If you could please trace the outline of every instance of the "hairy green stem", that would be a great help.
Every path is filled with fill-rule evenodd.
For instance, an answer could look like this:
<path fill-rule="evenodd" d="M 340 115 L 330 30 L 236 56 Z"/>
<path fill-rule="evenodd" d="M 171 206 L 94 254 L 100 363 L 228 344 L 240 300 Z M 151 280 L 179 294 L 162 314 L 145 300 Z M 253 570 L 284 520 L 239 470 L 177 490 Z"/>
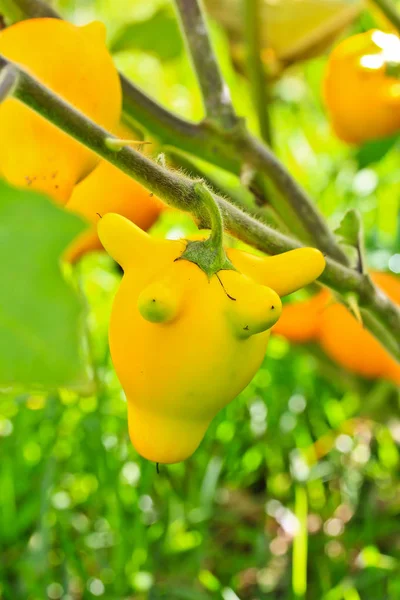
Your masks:
<path fill-rule="evenodd" d="M 13 89 L 13 96 L 32 109 L 69 135 L 124 172 L 141 183 L 145 188 L 159 196 L 170 205 L 182 210 L 191 212 L 199 221 L 202 226 L 209 226 L 209 214 L 195 188 L 196 182 L 178 173 L 169 170 L 129 147 L 124 147 L 118 152 L 110 149 L 107 141 L 114 136 L 96 124 L 50 90 L 21 68 L 0 55 L 0 74 L 6 68 L 14 68 L 16 76 L 16 83 Z M 385 294 L 375 287 L 368 277 L 333 260 L 328 257 L 326 268 L 319 280 L 343 295 L 353 291 L 359 299 L 360 308 L 368 310 L 385 331 L 385 339 L 378 338 L 393 355 L 400 359 L 400 310 Z M 249 244 L 269 254 L 278 254 L 301 246 L 298 242 L 270 228 L 251 217 L 221 197 L 213 195 L 214 199 L 218 204 L 227 231 Z M 387 341 L 389 335 L 392 341 L 389 349 Z"/>
<path fill-rule="evenodd" d="M 198 0 L 175 0 L 178 15 L 184 35 L 199 83 L 206 112 L 206 117 L 220 123 L 224 127 L 229 128 L 236 124 L 237 118 L 233 108 L 229 89 L 222 77 L 212 46 L 203 9 Z"/>
<path fill-rule="evenodd" d="M 206 274 L 210 278 L 222 270 L 234 270 L 234 267 L 226 255 L 224 247 L 224 228 L 222 216 L 220 209 L 216 200 L 212 194 L 202 182 L 198 182 L 194 184 L 194 191 L 202 205 L 207 210 L 209 217 L 211 230 L 211 234 L 206 240 L 198 241 L 188 241 L 186 249 L 179 259 L 188 260 L 198 265 Z"/>
<path fill-rule="evenodd" d="M 253 102 L 258 118 L 261 136 L 268 145 L 272 146 L 272 135 L 269 111 L 268 75 L 265 70 L 261 57 L 261 27 L 266 26 L 261 20 L 261 0 L 243 0 L 243 6 L 245 26 L 244 30 L 247 55 L 247 74 L 249 78 L 253 98 Z"/>
<path fill-rule="evenodd" d="M 387 18 L 395 27 L 400 34 L 400 13 L 397 8 L 393 0 L 371 0 L 374 2 Z"/>
<path fill-rule="evenodd" d="M 173 147 L 166 146 L 164 149 L 167 155 L 172 161 L 173 165 L 179 168 L 183 168 L 185 172 L 190 173 L 191 178 L 198 178 L 206 183 L 208 187 L 218 195 L 222 195 L 239 208 L 277 230 L 290 235 L 290 229 L 285 225 L 272 206 L 266 205 L 263 203 L 259 206 L 254 204 L 254 197 L 257 192 L 253 192 L 251 184 L 248 191 L 239 180 L 227 183 L 225 177 L 220 177 L 219 173 L 214 171 L 211 173 L 209 168 L 203 167 L 204 162 L 200 164 L 196 158 Z"/>
<path fill-rule="evenodd" d="M 207 244 L 215 249 L 216 254 L 218 254 L 219 258 L 223 257 L 226 261 L 226 257 L 223 245 L 224 226 L 221 212 L 217 203 L 212 194 L 203 183 L 196 183 L 194 186 L 194 190 L 201 202 L 203 206 L 207 208 L 210 220 L 211 233 L 207 241 Z"/>

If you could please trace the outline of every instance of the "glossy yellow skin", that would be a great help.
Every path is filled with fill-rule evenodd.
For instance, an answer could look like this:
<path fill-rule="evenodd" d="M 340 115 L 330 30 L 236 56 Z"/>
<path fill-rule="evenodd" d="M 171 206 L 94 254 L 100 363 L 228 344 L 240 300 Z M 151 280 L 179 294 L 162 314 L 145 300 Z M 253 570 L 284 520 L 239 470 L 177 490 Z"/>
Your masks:
<path fill-rule="evenodd" d="M 102 23 L 95 22 L 83 27 L 77 27 L 63 20 L 42 18 L 22 21 L 0 32 L 0 53 L 18 64 L 60 96 L 96 122 L 109 130 L 114 128 L 119 121 L 121 110 L 121 92 L 119 76 L 105 45 L 105 29 Z M 94 168 L 99 159 L 92 152 L 61 131 L 16 99 L 9 98 L 0 105 L 0 171 L 5 179 L 15 185 L 44 191 L 61 204 L 65 204 L 71 194 L 74 185 Z"/>
<path fill-rule="evenodd" d="M 400 39 L 395 34 L 387 34 L 377 30 L 372 30 L 367 32 L 349 37 L 338 44 L 329 57 L 324 83 L 324 96 L 333 128 L 338 137 L 348 143 L 357 144 L 391 135 L 400 129 L 400 80 L 388 74 L 388 65 L 395 60 L 400 63 Z"/>
<path fill-rule="evenodd" d="M 281 303 L 278 292 L 268 287 L 268 270 L 272 272 L 271 281 L 287 293 L 309 283 L 321 274 L 325 263 L 320 251 L 311 250 L 307 257 L 307 266 L 303 272 L 305 254 L 299 250 L 276 258 L 281 265 L 286 261 L 294 268 L 286 272 L 281 286 L 274 273 L 274 258 L 257 259 L 254 266 L 251 255 L 231 251 L 233 261 L 243 254 L 243 266 L 247 259 L 256 277 L 263 280 L 262 285 L 239 271 L 221 271 L 209 280 L 204 272 L 194 263 L 179 259 L 186 247 L 187 241 L 154 240 L 132 223 L 120 215 L 109 213 L 99 221 L 98 232 L 104 247 L 124 269 L 124 276 L 114 301 L 109 334 L 111 354 L 116 371 L 127 396 L 130 438 L 137 451 L 147 459 L 162 463 L 173 463 L 186 459 L 197 449 L 212 418 L 247 386 L 263 361 L 271 327 L 281 315 Z"/>

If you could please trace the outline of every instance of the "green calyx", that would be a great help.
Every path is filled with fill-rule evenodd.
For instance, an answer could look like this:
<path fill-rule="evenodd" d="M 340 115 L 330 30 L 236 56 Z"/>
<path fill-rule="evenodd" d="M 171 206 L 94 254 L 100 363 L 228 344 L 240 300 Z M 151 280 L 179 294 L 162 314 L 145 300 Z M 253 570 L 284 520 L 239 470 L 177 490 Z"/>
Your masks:
<path fill-rule="evenodd" d="M 235 268 L 222 249 L 222 253 L 210 243 L 211 237 L 204 241 L 188 241 L 187 246 L 185 250 L 178 260 L 187 260 L 196 264 L 210 278 L 215 274 L 222 270 L 235 270 Z"/>
<path fill-rule="evenodd" d="M 209 238 L 203 241 L 188 241 L 187 246 L 185 250 L 178 260 L 186 260 L 195 264 L 210 278 L 215 274 L 222 270 L 236 270 L 226 254 L 223 245 L 223 222 L 220 210 L 212 195 L 204 185 L 200 183 L 195 183 L 194 189 L 199 200 L 208 211 L 211 223 L 211 234 Z"/>

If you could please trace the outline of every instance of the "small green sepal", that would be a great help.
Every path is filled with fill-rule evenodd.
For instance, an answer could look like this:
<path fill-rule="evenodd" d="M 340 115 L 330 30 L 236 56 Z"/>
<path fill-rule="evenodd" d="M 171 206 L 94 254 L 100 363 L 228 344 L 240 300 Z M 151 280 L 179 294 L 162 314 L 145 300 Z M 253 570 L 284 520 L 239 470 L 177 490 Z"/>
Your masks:
<path fill-rule="evenodd" d="M 211 233 L 209 238 L 203 241 L 188 241 L 186 249 L 183 253 L 177 260 L 187 260 L 197 265 L 206 274 L 209 279 L 215 274 L 222 270 L 236 270 L 226 254 L 223 245 L 223 234 L 224 232 L 222 216 L 219 207 L 212 194 L 202 182 L 195 182 L 194 189 L 198 200 L 208 212 L 211 225 Z"/>
<path fill-rule="evenodd" d="M 188 241 L 186 249 L 183 253 L 177 260 L 186 260 L 196 264 L 206 274 L 209 279 L 215 274 L 222 270 L 236 270 L 222 248 L 222 253 L 209 242 L 210 238 L 204 241 Z"/>

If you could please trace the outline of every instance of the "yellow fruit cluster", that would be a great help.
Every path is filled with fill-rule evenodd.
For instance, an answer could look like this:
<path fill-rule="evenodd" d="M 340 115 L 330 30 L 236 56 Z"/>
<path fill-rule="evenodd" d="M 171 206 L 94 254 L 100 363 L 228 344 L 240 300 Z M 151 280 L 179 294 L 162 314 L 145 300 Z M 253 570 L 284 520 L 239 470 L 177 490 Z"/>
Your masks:
<path fill-rule="evenodd" d="M 105 161 L 100 161 L 95 154 L 14 98 L 9 98 L 0 105 L 0 174 L 13 185 L 43 191 L 58 203 L 86 218 L 93 225 L 68 251 L 69 260 L 75 260 L 84 252 L 101 247 L 94 225 L 97 219 L 97 213 L 104 214 L 111 211 L 123 214 L 145 229 L 149 228 L 157 218 L 163 205 L 139 184 Z M 94 22 L 81 28 L 59 19 L 40 18 L 23 21 L 0 31 L 0 53 L 19 65 L 57 94 L 98 124 L 121 137 L 132 137 L 128 130 L 119 125 L 121 117 L 121 89 L 119 76 L 105 43 L 105 29 L 102 23 Z"/>

